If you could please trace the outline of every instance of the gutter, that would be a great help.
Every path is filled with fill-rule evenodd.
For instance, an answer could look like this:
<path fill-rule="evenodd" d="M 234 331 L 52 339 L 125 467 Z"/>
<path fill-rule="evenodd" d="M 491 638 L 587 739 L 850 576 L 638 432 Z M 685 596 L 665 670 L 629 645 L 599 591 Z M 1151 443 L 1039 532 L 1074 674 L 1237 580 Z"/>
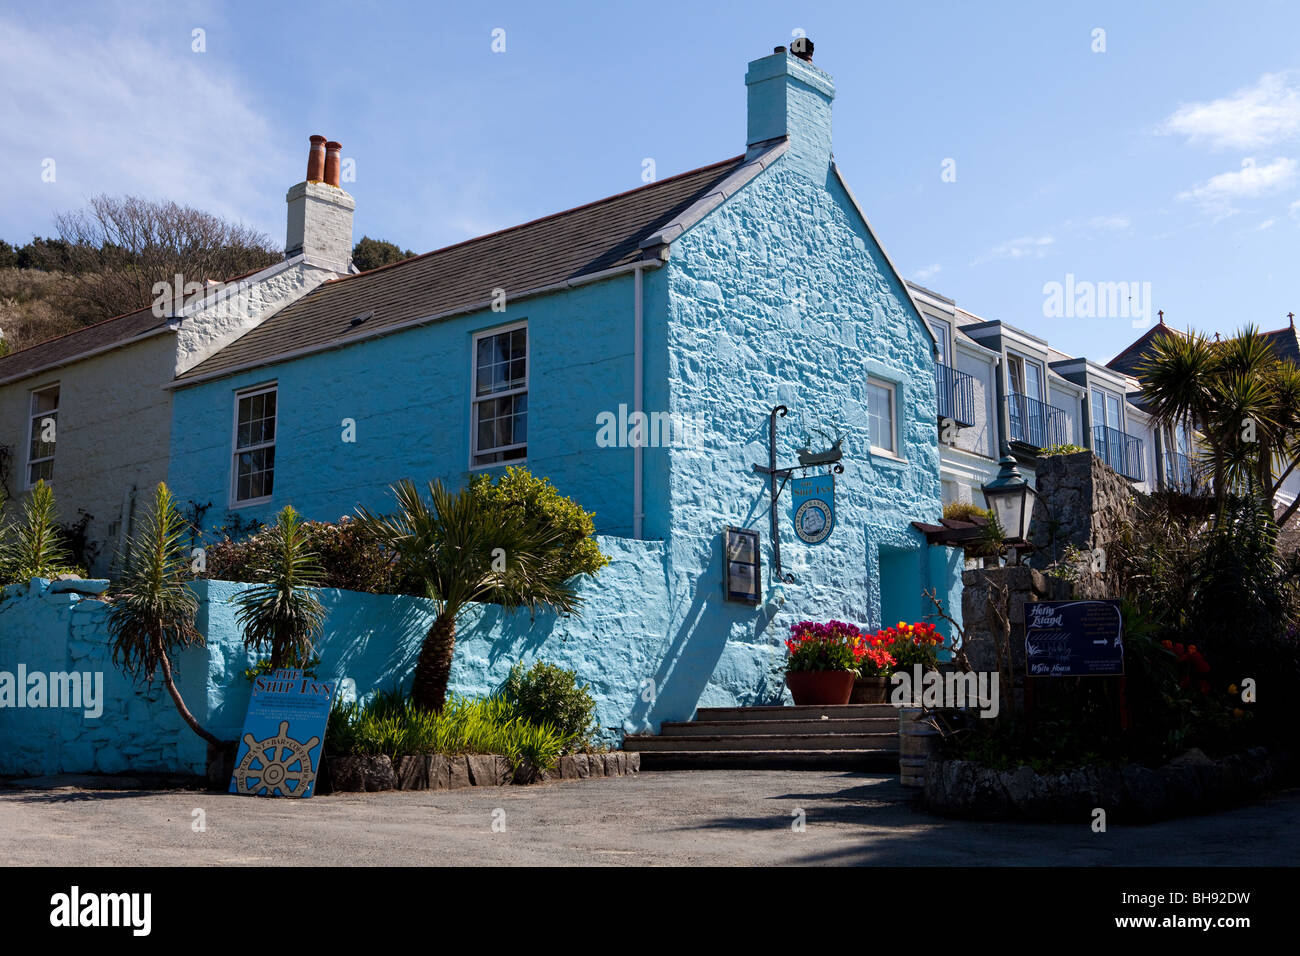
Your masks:
<path fill-rule="evenodd" d="M 404 321 L 391 326 L 377 328 L 344 339 L 302 348 L 181 380 L 174 380 L 161 386 L 165 390 L 176 390 L 234 375 L 255 369 L 281 364 L 307 356 L 347 347 L 356 343 L 393 334 L 447 319 L 490 309 L 494 300 L 489 298 L 443 312 Z M 517 300 L 569 289 L 648 268 L 657 268 L 666 260 L 661 256 L 653 258 L 649 257 L 598 272 L 579 276 L 511 295 L 508 299 Z"/>

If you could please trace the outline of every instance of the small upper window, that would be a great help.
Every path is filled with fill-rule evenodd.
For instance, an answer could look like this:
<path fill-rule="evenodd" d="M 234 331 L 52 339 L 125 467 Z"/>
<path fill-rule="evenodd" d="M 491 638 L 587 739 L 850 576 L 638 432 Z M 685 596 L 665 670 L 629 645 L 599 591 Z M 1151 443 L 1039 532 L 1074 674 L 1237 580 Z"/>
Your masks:
<path fill-rule="evenodd" d="M 471 441 L 471 464 L 476 467 L 526 459 L 527 450 L 527 402 L 528 394 L 527 327 L 522 325 L 508 329 L 479 334 L 474 339 L 473 411 Z"/>
<path fill-rule="evenodd" d="M 26 483 L 29 488 L 42 479 L 48 483 L 53 481 L 55 450 L 60 392 L 58 384 L 31 392 L 29 427 L 29 438 Z"/>
<path fill-rule="evenodd" d="M 237 393 L 236 400 L 232 474 L 232 502 L 240 505 L 267 501 L 272 495 L 274 474 L 277 403 L 277 387 L 272 385 Z"/>
<path fill-rule="evenodd" d="M 950 330 L 946 322 L 930 317 L 929 322 L 936 339 L 936 347 L 938 351 L 938 363 L 944 365 L 951 365 L 951 359 Z"/>
<path fill-rule="evenodd" d="M 896 389 L 892 384 L 874 379 L 868 379 L 866 387 L 867 393 L 870 439 L 873 450 L 897 456 L 896 421 Z"/>

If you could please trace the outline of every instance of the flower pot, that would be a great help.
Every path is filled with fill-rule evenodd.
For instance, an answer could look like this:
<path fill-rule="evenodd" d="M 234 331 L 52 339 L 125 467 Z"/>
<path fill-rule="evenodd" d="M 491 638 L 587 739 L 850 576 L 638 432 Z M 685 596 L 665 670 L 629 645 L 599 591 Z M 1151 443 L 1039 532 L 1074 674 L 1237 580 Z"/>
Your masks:
<path fill-rule="evenodd" d="M 785 679 L 796 705 L 843 705 L 849 703 L 853 690 L 856 672 L 846 671 L 805 671 L 787 672 Z"/>
<path fill-rule="evenodd" d="M 863 678 L 858 676 L 854 681 L 851 696 L 849 702 L 855 704 L 879 704 L 888 702 L 889 692 L 889 679 L 885 676 Z"/>

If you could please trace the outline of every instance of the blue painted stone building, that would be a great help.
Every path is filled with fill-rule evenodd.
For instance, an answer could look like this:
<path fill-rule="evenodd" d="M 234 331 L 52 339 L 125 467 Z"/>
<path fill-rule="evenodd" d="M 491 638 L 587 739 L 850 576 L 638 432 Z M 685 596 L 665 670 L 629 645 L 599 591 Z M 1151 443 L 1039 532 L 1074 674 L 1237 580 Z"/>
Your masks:
<path fill-rule="evenodd" d="M 781 50 L 749 64 L 747 142 L 744 155 L 582 207 L 319 287 L 174 381 L 170 483 L 179 498 L 263 520 L 289 502 L 313 519 L 335 520 L 360 504 L 382 510 L 390 482 L 402 477 L 462 484 L 473 471 L 521 463 L 596 514 L 597 530 L 619 558 L 591 584 L 581 622 L 531 623 L 527 616 L 479 615 L 490 627 L 463 633 L 452 684 L 463 693 L 487 690 L 519 658 L 546 658 L 577 668 L 598 694 L 601 724 L 632 730 L 690 716 L 697 706 L 780 702 L 786 628 L 797 620 L 841 618 L 872 627 L 929 613 L 921 589 L 935 588 L 957 614 L 961 552 L 929 546 L 911 522 L 937 520 L 941 508 L 933 336 L 845 183 L 831 153 L 832 79 L 807 58 Z M 837 476 L 835 530 L 823 545 L 803 546 L 792 533 L 787 490 L 779 511 L 783 565 L 795 578 L 778 604 L 772 591 L 767 479 L 751 467 L 768 461 L 768 411 L 780 403 L 790 410 L 778 423 L 778 465 L 795 464 L 797 449 L 842 438 L 844 472 Z M 765 600 L 757 606 L 723 600 L 722 531 L 729 525 L 760 531 Z"/>

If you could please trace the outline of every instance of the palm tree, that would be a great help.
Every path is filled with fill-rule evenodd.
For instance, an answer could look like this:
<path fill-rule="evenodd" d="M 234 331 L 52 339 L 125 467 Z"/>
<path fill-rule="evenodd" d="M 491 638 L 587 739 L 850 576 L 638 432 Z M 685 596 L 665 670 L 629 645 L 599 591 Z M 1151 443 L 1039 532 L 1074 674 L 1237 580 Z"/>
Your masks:
<path fill-rule="evenodd" d="M 38 480 L 23 505 L 23 520 L 16 525 L 0 527 L 0 582 L 24 582 L 34 578 L 47 578 L 67 569 L 72 561 L 72 556 L 63 545 L 56 519 L 56 510 L 53 489 L 43 480 Z"/>
<path fill-rule="evenodd" d="M 313 589 L 320 586 L 323 574 L 318 555 L 310 549 L 306 530 L 293 506 L 286 506 L 279 514 L 268 535 L 271 552 L 264 565 L 254 569 L 254 575 L 261 583 L 243 592 L 235 601 L 240 607 L 236 619 L 245 635 L 245 646 L 254 651 L 269 644 L 271 667 L 303 666 L 309 658 L 313 641 L 323 626 L 325 612 Z"/>
<path fill-rule="evenodd" d="M 1178 424 L 1195 425 L 1205 441 L 1199 468 L 1210 476 L 1218 514 L 1222 515 L 1229 491 L 1254 492 L 1273 505 L 1278 490 L 1294 468 L 1300 447 L 1300 371 L 1279 359 L 1256 328 L 1248 325 L 1232 339 L 1214 343 L 1201 334 L 1169 334 L 1154 338 L 1150 357 L 1137 370 L 1156 426 L 1168 428 Z M 1282 520 L 1295 511 L 1292 505 Z"/>
<path fill-rule="evenodd" d="M 499 604 L 509 610 L 545 607 L 566 613 L 578 610 L 582 600 L 569 582 L 564 554 L 565 538 L 559 529 L 546 519 L 493 508 L 467 488 L 453 494 L 439 481 L 429 482 L 427 501 L 409 478 L 391 486 L 398 507 L 392 515 L 378 516 L 358 507 L 359 518 L 394 552 L 400 574 L 419 583 L 426 596 L 435 602 L 436 616 L 421 645 L 412 688 L 412 702 L 422 710 L 437 711 L 443 707 L 454 653 L 457 619 L 474 602 Z"/>
<path fill-rule="evenodd" d="M 188 533 L 188 524 L 175 507 L 172 495 L 164 482 L 156 487 L 152 512 L 143 520 L 139 534 L 131 539 L 124 561 L 124 571 L 112 593 L 107 625 L 112 639 L 113 661 L 129 676 L 152 681 L 158 670 L 180 716 L 198 736 L 217 748 L 223 743 L 201 726 L 184 701 L 174 681 L 171 653 L 205 643 L 194 622 L 199 603 L 184 581 L 189 558 L 183 539 Z"/>

